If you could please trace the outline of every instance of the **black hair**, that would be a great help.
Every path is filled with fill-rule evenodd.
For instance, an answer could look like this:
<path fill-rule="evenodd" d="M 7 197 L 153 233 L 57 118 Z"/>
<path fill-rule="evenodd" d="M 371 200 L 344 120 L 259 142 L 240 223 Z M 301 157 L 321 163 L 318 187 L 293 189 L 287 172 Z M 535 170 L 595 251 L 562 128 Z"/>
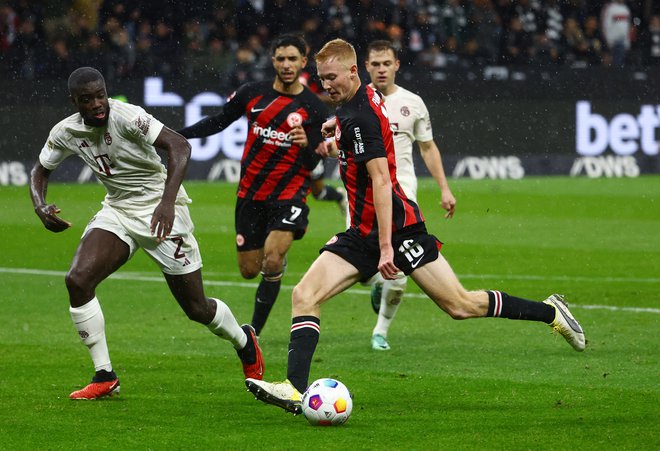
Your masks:
<path fill-rule="evenodd" d="M 86 84 L 91 82 L 100 81 L 105 85 L 105 81 L 103 76 L 98 70 L 91 67 L 80 67 L 71 73 L 68 79 L 68 88 L 71 95 L 78 91 L 80 87 Z"/>
<path fill-rule="evenodd" d="M 303 57 L 307 55 L 307 45 L 303 37 L 299 35 L 295 34 L 283 34 L 274 40 L 271 46 L 271 55 L 274 55 L 276 50 L 281 47 L 292 46 L 296 47 L 300 52 Z"/>

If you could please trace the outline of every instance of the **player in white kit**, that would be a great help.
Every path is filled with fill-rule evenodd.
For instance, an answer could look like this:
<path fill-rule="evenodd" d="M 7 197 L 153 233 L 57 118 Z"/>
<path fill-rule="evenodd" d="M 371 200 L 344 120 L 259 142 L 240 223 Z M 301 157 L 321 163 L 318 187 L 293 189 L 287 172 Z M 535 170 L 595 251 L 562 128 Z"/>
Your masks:
<path fill-rule="evenodd" d="M 370 43 L 367 49 L 366 67 L 371 79 L 371 85 L 379 90 L 385 97 L 385 104 L 393 131 L 396 162 L 396 176 L 407 197 L 417 202 L 417 179 L 413 162 L 413 143 L 417 142 L 423 161 L 440 188 L 441 192 L 441 207 L 447 211 L 445 218 L 451 218 L 454 214 L 456 201 L 449 187 L 445 174 L 439 149 L 433 139 L 432 126 L 427 108 L 421 97 L 395 84 L 395 77 L 400 65 L 396 49 L 388 40 L 378 40 Z M 388 330 L 397 311 L 406 287 L 407 277 L 400 273 L 396 280 L 385 280 L 378 272 L 372 280 L 372 306 L 378 314 L 377 323 L 372 333 L 372 348 L 376 350 L 389 350 L 390 346 L 387 340 Z"/>
<path fill-rule="evenodd" d="M 186 139 L 168 128 L 140 107 L 108 98 L 104 79 L 101 73 L 91 67 L 82 67 L 71 73 L 68 83 L 71 98 L 78 111 L 53 127 L 32 171 L 30 179 L 30 194 L 36 213 L 48 230 L 60 233 L 72 225 L 57 215 L 60 211 L 57 206 L 45 202 L 50 174 L 69 156 L 78 156 L 89 166 L 107 190 L 102 209 L 91 219 L 84 232 L 65 280 L 69 295 L 71 316 L 80 337 L 89 350 L 95 369 L 95 374 L 90 384 L 70 394 L 71 399 L 94 399 L 119 393 L 120 385 L 110 360 L 105 334 L 105 321 L 95 290 L 100 283 L 127 262 L 138 248 L 142 249 L 158 264 L 173 295 L 190 320 L 206 325 L 212 333 L 231 342 L 242 362 L 245 377 L 262 378 L 264 366 L 262 356 L 252 329 L 249 325 L 239 326 L 229 307 L 220 300 L 206 297 L 201 276 L 202 259 L 193 232 L 194 227 L 187 206 L 190 201 L 182 185 L 190 155 L 190 146 Z M 155 147 L 166 150 L 168 157 L 167 169 L 162 163 Z"/>

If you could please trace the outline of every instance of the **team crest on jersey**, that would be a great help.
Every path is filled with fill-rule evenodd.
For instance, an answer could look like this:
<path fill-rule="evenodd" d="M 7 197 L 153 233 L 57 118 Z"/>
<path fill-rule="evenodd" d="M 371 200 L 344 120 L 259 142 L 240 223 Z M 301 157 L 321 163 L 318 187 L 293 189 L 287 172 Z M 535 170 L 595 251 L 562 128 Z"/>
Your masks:
<path fill-rule="evenodd" d="M 400 110 L 401 115 L 405 117 L 409 116 L 410 114 L 410 109 L 406 106 L 402 106 Z"/>
<path fill-rule="evenodd" d="M 296 112 L 291 112 L 287 117 L 286 121 L 288 125 L 292 128 L 293 128 L 302 124 L 303 120 L 303 119 L 302 115 Z"/>
<path fill-rule="evenodd" d="M 112 139 L 111 134 L 110 136 L 109 132 L 105 132 L 104 137 L 104 141 L 106 145 L 111 145 L 113 140 Z"/>
<path fill-rule="evenodd" d="M 338 141 L 341 139 L 341 130 L 338 122 L 337 125 L 335 129 L 335 140 Z"/>

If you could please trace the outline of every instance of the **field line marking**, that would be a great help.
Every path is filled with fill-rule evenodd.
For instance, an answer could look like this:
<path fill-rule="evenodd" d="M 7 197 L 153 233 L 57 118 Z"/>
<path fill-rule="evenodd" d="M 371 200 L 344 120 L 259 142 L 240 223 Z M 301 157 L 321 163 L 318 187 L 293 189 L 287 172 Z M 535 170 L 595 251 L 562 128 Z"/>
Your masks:
<path fill-rule="evenodd" d="M 593 310 L 625 311 L 639 313 L 653 313 L 660 314 L 660 308 L 628 307 L 601 305 L 583 305 L 571 303 L 571 307 Z M 44 270 L 25 268 L 12 268 L 0 267 L 0 273 L 34 275 L 38 276 L 59 277 L 64 277 L 67 272 L 52 270 Z M 164 280 L 162 276 L 145 276 L 138 273 L 126 272 L 112 274 L 109 279 L 125 280 L 162 283 Z M 257 288 L 258 284 L 253 282 L 225 281 L 218 281 L 205 279 L 204 284 L 208 286 L 226 286 L 246 288 Z M 350 293 L 360 294 L 365 296 L 370 294 L 370 290 L 355 288 L 351 288 L 345 292 Z M 420 293 L 406 293 L 406 297 L 425 299 L 427 296 Z M 288 285 L 282 285 L 281 288 L 287 290 L 292 290 L 294 286 Z M 494 278 L 509 277 L 507 276 L 488 275 Z M 482 274 L 474 277 L 484 277 Z M 660 279 L 650 279 L 645 279 L 660 281 Z M 572 279 L 567 277 L 567 281 Z"/>

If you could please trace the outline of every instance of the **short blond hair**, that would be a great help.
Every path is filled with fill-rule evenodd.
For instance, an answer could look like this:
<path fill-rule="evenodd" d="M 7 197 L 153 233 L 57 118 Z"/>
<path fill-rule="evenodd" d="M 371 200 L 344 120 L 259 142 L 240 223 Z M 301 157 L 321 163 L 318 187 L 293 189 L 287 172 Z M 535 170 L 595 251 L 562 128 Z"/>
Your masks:
<path fill-rule="evenodd" d="M 326 62 L 331 59 L 335 59 L 345 64 L 347 68 L 357 64 L 357 57 L 355 49 L 350 43 L 342 39 L 335 39 L 326 43 L 315 56 L 315 59 L 317 64 Z"/>

